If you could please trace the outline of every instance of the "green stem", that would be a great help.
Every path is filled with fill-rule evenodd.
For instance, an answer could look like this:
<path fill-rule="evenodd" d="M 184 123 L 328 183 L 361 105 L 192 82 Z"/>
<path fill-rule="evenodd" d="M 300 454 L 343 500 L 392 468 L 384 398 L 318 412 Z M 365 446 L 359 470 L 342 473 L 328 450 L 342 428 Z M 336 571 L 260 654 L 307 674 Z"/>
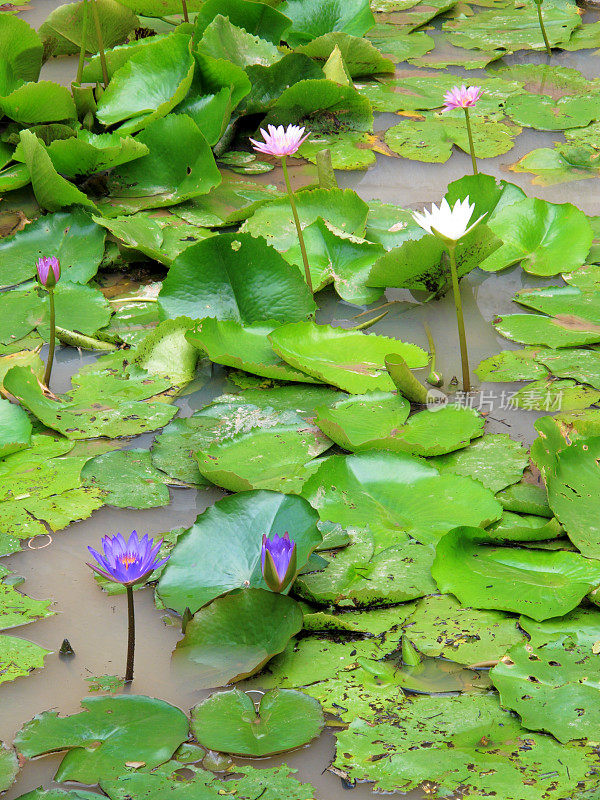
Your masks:
<path fill-rule="evenodd" d="M 106 89 L 109 81 L 108 72 L 104 48 L 104 46 L 100 20 L 97 7 L 96 0 L 90 0 L 92 7 L 99 53 L 102 71 L 104 88 Z"/>
<path fill-rule="evenodd" d="M 135 616 L 133 590 L 132 586 L 126 586 L 128 609 L 128 636 L 127 657 L 125 678 L 125 682 L 129 683 L 133 681 L 134 667 L 135 635 Z"/>
<path fill-rule="evenodd" d="M 293 192 L 291 185 L 287 168 L 286 157 L 282 156 L 282 165 L 284 178 L 294 219 L 304 266 L 306 281 L 311 293 L 313 293 L 313 289 L 311 276 L 304 240 Z"/>
<path fill-rule="evenodd" d="M 448 243 L 450 267 L 457 321 L 462 366 L 463 390 L 467 393 L 471 391 L 467 346 L 462 306 L 456 262 L 456 243 Z"/>
<path fill-rule="evenodd" d="M 77 84 L 81 84 L 83 70 L 86 51 L 87 38 L 88 20 L 88 0 L 82 0 L 82 12 L 83 16 L 82 21 L 82 35 L 76 79 Z"/>
<path fill-rule="evenodd" d="M 465 117 L 471 157 L 473 170 L 473 174 L 476 175 L 478 174 L 477 163 L 476 161 L 474 145 L 470 120 L 469 111 L 468 107 L 464 107 Z"/>
<path fill-rule="evenodd" d="M 547 36 L 543 19 L 542 10 L 542 0 L 535 0 L 537 6 L 537 10 L 540 28 L 542 33 L 547 54 L 550 56 L 552 55 L 551 47 Z"/>
<path fill-rule="evenodd" d="M 186 0 L 181 0 L 182 4 L 184 22 L 189 22 L 189 19 L 187 5 Z"/>
<path fill-rule="evenodd" d="M 49 322 L 50 332 L 49 347 L 44 379 L 45 386 L 49 388 L 50 379 L 51 375 L 54 357 L 56 332 L 55 315 L 54 288 L 48 288 L 50 313 L 50 318 Z"/>

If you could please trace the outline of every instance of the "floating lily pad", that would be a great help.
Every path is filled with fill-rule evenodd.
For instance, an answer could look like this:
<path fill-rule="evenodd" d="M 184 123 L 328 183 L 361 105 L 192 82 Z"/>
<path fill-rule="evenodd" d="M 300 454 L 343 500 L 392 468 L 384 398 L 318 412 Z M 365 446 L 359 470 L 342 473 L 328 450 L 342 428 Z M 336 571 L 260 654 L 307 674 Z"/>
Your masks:
<path fill-rule="evenodd" d="M 459 452 L 434 457 L 431 461 L 442 474 L 449 473 L 473 478 L 495 493 L 519 480 L 528 464 L 528 457 L 526 449 L 521 443 L 512 439 L 506 434 L 486 434 Z"/>
<path fill-rule="evenodd" d="M 543 354 L 543 349 L 523 349 L 521 350 L 510 350 L 502 351 L 481 361 L 475 371 L 478 378 L 483 381 L 509 382 L 542 378 L 548 375 L 548 371 L 543 364 L 537 361 L 537 356 Z"/>
<path fill-rule="evenodd" d="M 552 375 L 563 378 L 572 378 L 600 390 L 600 353 L 594 350 L 589 350 L 574 348 L 570 348 L 554 352 L 538 352 L 536 359 L 548 369 Z"/>
<path fill-rule="evenodd" d="M 266 491 L 251 491 L 237 494 L 219 501 L 199 516 L 195 524 L 180 537 L 160 581 L 158 592 L 165 605 L 181 614 L 188 607 L 193 613 L 220 595 L 248 586 L 266 589 L 261 567 L 262 534 L 283 536 L 286 530 L 297 545 L 297 568 L 302 570 L 314 548 L 323 540 L 316 526 L 318 516 L 304 499 Z"/>
<path fill-rule="evenodd" d="M 97 783 L 100 778 L 116 777 L 124 771 L 128 761 L 142 761 L 150 768 L 168 760 L 180 744 L 188 738 L 188 720 L 183 712 L 162 700 L 137 695 L 120 695 L 83 699 L 81 704 L 85 711 L 66 717 L 59 717 L 56 711 L 46 711 L 36 716 L 16 734 L 15 743 L 19 751 L 28 758 L 60 750 L 68 750 L 57 770 L 54 780 L 61 781 L 74 780 L 88 785 Z"/>
<path fill-rule="evenodd" d="M 296 52 L 306 54 L 322 65 L 328 60 L 332 52 L 337 47 L 343 60 L 344 65 L 352 77 L 383 73 L 393 73 L 395 68 L 394 62 L 388 58 L 384 58 L 378 49 L 371 44 L 368 40 L 342 31 L 337 31 L 322 35 L 303 45 L 296 48 Z"/>
<path fill-rule="evenodd" d="M 430 115 L 421 120 L 405 120 L 401 123 L 388 129 L 383 138 L 392 151 L 405 158 L 432 163 L 444 163 L 450 158 L 454 144 L 465 152 L 469 152 L 468 136 L 464 120 L 438 115 Z M 475 153 L 478 158 L 496 157 L 509 151 L 514 145 L 514 138 L 521 133 L 521 128 L 496 121 L 489 121 L 473 117 L 471 122 Z"/>
<path fill-rule="evenodd" d="M 400 31 L 385 28 L 377 24 L 368 34 L 366 38 L 381 52 L 398 63 L 411 59 L 411 64 L 434 48 L 434 41 L 424 32 L 407 33 Z"/>
<path fill-rule="evenodd" d="M 286 38 L 289 45 L 294 46 L 309 42 L 322 35 L 334 31 L 341 31 L 360 37 L 373 26 L 375 19 L 370 9 L 368 0 L 347 0 L 342 6 L 335 0 L 287 0 L 277 8 L 292 21 L 292 28 L 286 33 Z"/>
<path fill-rule="evenodd" d="M 566 614 L 578 605 L 586 594 L 600 583 L 600 568 L 597 562 L 589 560 L 577 553 L 501 547 L 490 544 L 486 532 L 475 528 L 459 527 L 446 534 L 438 544 L 432 572 L 440 591 L 454 594 L 462 604 L 481 609 L 495 609 L 522 613 L 538 621 Z M 515 585 L 519 585 L 519 592 L 515 593 Z"/>
<path fill-rule="evenodd" d="M 149 451 L 135 449 L 124 451 L 115 451 L 99 455 L 87 462 L 82 472 L 83 485 L 100 490 L 106 504 L 118 507 L 151 508 L 167 505 L 170 499 L 163 475 L 152 466 Z"/>
<path fill-rule="evenodd" d="M 298 270 L 290 265 L 262 239 L 247 234 L 239 233 L 212 237 L 188 248 L 176 259 L 163 284 L 159 297 L 159 307 L 163 318 L 173 318 L 184 315 L 198 320 L 208 316 L 249 324 L 270 320 L 289 322 L 305 319 L 314 312 L 315 305 L 309 290 Z"/>
<path fill-rule="evenodd" d="M 325 722 L 319 703 L 311 697 L 295 690 L 277 689 L 269 691 L 261 697 L 260 704 L 256 707 L 251 696 L 235 688 L 234 690 L 214 694 L 192 708 L 192 730 L 200 743 L 211 750 L 247 756 L 264 756 L 283 752 L 306 744 L 320 734 Z"/>
<path fill-rule="evenodd" d="M 552 317 L 533 314 L 513 314 L 495 318 L 493 323 L 499 333 L 509 339 L 528 345 L 540 345 L 551 348 L 577 347 L 582 345 L 593 344 L 600 342 L 600 325 L 586 320 L 572 314 L 564 313 Z"/>
<path fill-rule="evenodd" d="M 531 151 L 510 167 L 511 171 L 518 173 L 530 173 L 535 176 L 532 180 L 532 184 L 542 186 L 551 186 L 564 183 L 600 177 L 600 155 L 597 150 L 587 145 L 575 146 L 558 144 L 553 148 L 542 148 Z"/>
<path fill-rule="evenodd" d="M 116 216 L 149 208 L 156 208 L 173 205 L 208 192 L 220 182 L 221 178 L 209 145 L 193 120 L 185 114 L 172 114 L 151 122 L 135 139 L 148 147 L 148 154 L 116 169 L 110 175 L 110 197 L 100 204 L 105 215 Z"/>
<path fill-rule="evenodd" d="M 14 76 L 27 81 L 34 81 L 38 79 L 42 61 L 43 45 L 36 31 L 23 19 L 7 15 L 2 18 L 2 45 L 0 51 L 0 58 L 6 61 Z"/>
<path fill-rule="evenodd" d="M 443 474 L 422 459 L 406 454 L 376 453 L 364 453 L 350 456 L 331 456 L 324 461 L 317 472 L 304 485 L 302 493 L 318 511 L 322 519 L 337 522 L 344 526 L 368 526 L 374 534 L 407 533 L 425 545 L 435 542 L 448 531 L 470 519 L 486 526 L 500 517 L 501 507 L 488 490 L 472 479 L 451 474 Z"/>
<path fill-rule="evenodd" d="M 563 96 L 556 100 L 544 94 L 540 95 L 527 93 L 522 93 L 508 99 L 505 107 L 507 115 L 520 125 L 541 130 L 563 130 L 569 128 L 585 126 L 599 117 L 600 112 L 600 97 L 590 96 Z"/>
<path fill-rule="evenodd" d="M 197 46 L 200 53 L 218 60 L 226 60 L 243 69 L 253 64 L 269 65 L 279 60 L 282 56 L 275 44 L 249 32 L 244 28 L 233 24 L 227 16 L 219 12 L 202 32 L 202 37 Z"/>
<path fill-rule="evenodd" d="M 36 600 L 20 593 L 10 582 L 5 581 L 9 571 L 0 566 L 0 614 L 0 630 L 5 630 L 35 621 L 42 618 L 51 616 L 55 613 L 50 608 L 52 600 Z"/>
<path fill-rule="evenodd" d="M 520 482 L 514 484 L 499 492 L 496 496 L 505 510 L 522 514 L 528 514 L 541 516 L 549 518 L 553 516 L 552 511 L 548 504 L 545 486 L 531 483 Z"/>
<path fill-rule="evenodd" d="M 563 534 L 563 530 L 557 520 L 553 517 L 549 519 L 545 517 L 532 514 L 521 514 L 505 511 L 500 520 L 485 530 L 489 535 L 491 540 L 495 540 L 507 542 L 541 542 L 548 540 L 560 538 Z"/>
<path fill-rule="evenodd" d="M 567 411 L 583 409 L 595 404 L 600 400 L 600 392 L 587 386 L 583 386 L 571 380 L 538 379 L 529 384 L 511 395 L 511 405 L 531 411 Z"/>
<path fill-rule="evenodd" d="M 427 354 L 418 346 L 381 336 L 363 334 L 308 322 L 300 322 L 282 326 L 274 330 L 269 337 L 274 350 L 292 366 L 317 378 L 352 393 L 362 394 L 370 390 L 393 390 L 395 387 L 384 366 L 384 358 L 391 353 L 402 355 L 410 368 L 426 366 Z M 353 360 L 347 361 L 350 352 Z"/>
<path fill-rule="evenodd" d="M 420 597 L 435 591 L 435 585 L 431 577 L 431 567 L 434 555 L 433 549 L 410 540 L 388 541 L 389 546 L 376 546 L 372 536 L 365 530 L 349 531 L 351 544 L 333 554 L 325 570 L 299 576 L 295 585 L 295 592 L 302 597 L 321 604 L 329 604 L 342 607 L 366 607 L 403 602 Z"/>
<path fill-rule="evenodd" d="M 3 398 L 0 402 L 0 458 L 1 458 L 24 449 L 28 447 L 31 441 L 32 424 L 27 414 L 20 406 L 12 404 Z"/>
<path fill-rule="evenodd" d="M 206 352 L 212 362 L 244 370 L 253 374 L 275 379 L 302 382 L 317 383 L 318 379 L 294 369 L 280 358 L 273 350 L 267 336 L 278 326 L 272 323 L 256 323 L 252 325 L 243 325 L 234 320 L 218 320 L 207 317 L 192 331 L 187 334 L 188 340 L 198 348 Z"/>
<path fill-rule="evenodd" d="M 406 792 L 434 783 L 440 796 L 449 796 L 459 788 L 472 796 L 502 796 L 503 800 L 535 800 L 550 792 L 576 797 L 581 791 L 595 791 L 596 776 L 592 774 L 595 757 L 593 747 L 584 740 L 569 747 L 568 751 L 551 737 L 533 733 L 522 727 L 514 716 L 500 708 L 497 696 L 493 693 L 472 692 L 453 696 L 416 697 L 404 702 L 399 715 L 375 724 L 359 718 L 353 720 L 347 730 L 337 732 L 337 754 L 334 766 L 352 781 L 373 781 L 381 792 Z M 374 753 L 382 756 L 373 760 Z"/>
<path fill-rule="evenodd" d="M 41 256 L 56 256 L 60 259 L 62 279 L 75 283 L 86 283 L 94 275 L 103 256 L 105 234 L 100 226 L 96 225 L 87 213 L 79 209 L 69 213 L 61 212 L 45 215 L 27 225 L 24 229 L 13 236 L 0 240 L 0 259 L 1 281 L 4 286 L 20 283 L 35 275 L 35 263 Z"/>
<path fill-rule="evenodd" d="M 517 628 L 516 620 L 498 611 L 482 611 L 471 608 L 463 608 L 452 595 L 430 596 L 420 600 L 414 611 L 407 619 L 404 625 L 406 635 L 418 650 L 425 655 L 444 658 L 466 665 L 483 663 L 501 659 L 510 648 L 523 640 L 523 635 Z"/>
<path fill-rule="evenodd" d="M 493 683 L 499 691 L 502 706 L 518 713 L 527 729 L 547 731 L 564 743 L 576 739 L 593 738 L 597 729 L 594 711 L 597 705 L 598 680 L 596 647 L 600 637 L 600 615 L 596 609 L 578 609 L 562 619 L 539 623 L 525 618 L 520 623 L 531 638 L 531 642 L 518 644 L 509 651 L 507 659 L 499 663 L 491 672 Z"/>
<path fill-rule="evenodd" d="M 208 606 L 200 610 L 188 624 L 184 638 L 178 643 L 174 655 L 175 661 L 192 663 L 194 684 L 198 688 L 208 688 L 238 681 L 256 673 L 275 655 L 283 650 L 290 638 L 302 628 L 302 613 L 298 604 L 288 596 L 256 588 L 247 588 L 215 600 Z"/>
<path fill-rule="evenodd" d="M 279 45 L 284 33 L 290 26 L 290 20 L 276 9 L 264 5 L 257 5 L 250 0 L 209 0 L 203 2 L 194 24 L 196 34 L 201 35 L 211 21 L 219 14 L 227 16 L 234 25 L 242 27 L 250 33 Z"/>
<path fill-rule="evenodd" d="M 21 638 L 0 635 L 0 684 L 12 681 L 18 678 L 27 676 L 32 670 L 44 667 L 44 658 L 51 652 L 34 643 Z M 0 785 L 2 782 L 0 777 Z"/>
<path fill-rule="evenodd" d="M 13 750 L 9 750 L 3 743 L 0 746 L 0 786 L 2 791 L 10 787 L 16 777 L 19 767 L 16 755 Z"/>
<path fill-rule="evenodd" d="M 472 439 L 482 434 L 484 420 L 471 408 L 448 405 L 438 411 L 421 411 L 406 420 L 409 407 L 404 398 L 391 394 L 373 393 L 369 395 L 353 397 L 339 402 L 319 411 L 315 422 L 330 438 L 345 449 L 359 452 L 366 450 L 388 450 L 394 452 L 407 452 L 423 456 L 437 455 L 465 447 Z"/>
<path fill-rule="evenodd" d="M 523 269 L 535 275 L 549 276 L 573 269 L 584 263 L 593 239 L 592 229 L 584 213 L 571 204 L 553 204 L 537 198 L 527 198 L 502 209 L 489 224 L 491 229 L 505 244 L 481 263 L 481 268 L 486 271 L 498 271 L 520 261 Z"/>
<path fill-rule="evenodd" d="M 60 5 L 51 12 L 39 28 L 39 34 L 43 41 L 47 53 L 57 56 L 78 54 L 81 45 L 83 26 L 83 3 Z M 97 10 L 103 45 L 107 50 L 125 41 L 128 34 L 132 33 L 138 23 L 137 16 L 123 5 L 112 0 L 100 0 Z M 90 53 L 97 53 L 99 49 L 95 24 L 86 29 L 86 50 Z"/>

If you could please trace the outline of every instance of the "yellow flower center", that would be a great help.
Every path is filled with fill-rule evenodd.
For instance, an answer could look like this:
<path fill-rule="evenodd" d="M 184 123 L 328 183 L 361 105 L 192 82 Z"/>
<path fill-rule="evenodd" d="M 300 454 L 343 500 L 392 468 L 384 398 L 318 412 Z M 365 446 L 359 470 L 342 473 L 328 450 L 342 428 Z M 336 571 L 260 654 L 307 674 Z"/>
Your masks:
<path fill-rule="evenodd" d="M 136 556 L 134 556 L 130 554 L 124 554 L 120 559 L 121 562 L 123 566 L 127 569 L 128 569 L 130 565 L 134 564 L 137 560 Z"/>

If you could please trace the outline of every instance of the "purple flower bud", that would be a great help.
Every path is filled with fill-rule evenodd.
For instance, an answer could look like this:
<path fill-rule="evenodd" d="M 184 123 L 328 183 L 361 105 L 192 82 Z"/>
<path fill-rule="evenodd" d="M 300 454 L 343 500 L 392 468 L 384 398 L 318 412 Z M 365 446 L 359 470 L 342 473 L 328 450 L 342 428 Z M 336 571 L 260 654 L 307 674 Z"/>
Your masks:
<path fill-rule="evenodd" d="M 38 260 L 36 264 L 38 278 L 41 284 L 47 288 L 54 288 L 60 277 L 60 263 L 58 258 L 54 256 L 50 257 L 43 257 Z"/>
<path fill-rule="evenodd" d="M 262 543 L 261 560 L 263 577 L 268 587 L 274 592 L 282 592 L 292 581 L 296 573 L 296 543 L 290 539 L 288 532 L 285 532 L 282 538 L 276 533 L 270 538 L 263 534 Z"/>
<path fill-rule="evenodd" d="M 164 540 L 159 540 L 155 545 L 154 540 L 145 535 L 141 540 L 134 530 L 126 543 L 121 533 L 111 537 L 107 536 L 102 538 L 103 555 L 88 547 L 100 567 L 88 563 L 91 569 L 111 581 L 127 586 L 143 581 L 150 573 L 162 566 L 168 561 L 169 556 L 161 560 L 156 557 Z"/>

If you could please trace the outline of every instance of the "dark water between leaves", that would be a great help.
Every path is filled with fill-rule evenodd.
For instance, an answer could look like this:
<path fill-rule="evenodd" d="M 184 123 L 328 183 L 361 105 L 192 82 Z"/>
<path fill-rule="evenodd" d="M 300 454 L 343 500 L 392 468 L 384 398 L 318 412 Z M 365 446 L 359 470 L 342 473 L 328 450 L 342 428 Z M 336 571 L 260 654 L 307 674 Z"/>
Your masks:
<path fill-rule="evenodd" d="M 48 540 L 31 542 L 31 547 L 5 560 L 6 566 L 26 579 L 23 589 L 34 598 L 53 598 L 56 616 L 28 625 L 25 637 L 56 653 L 47 658 L 44 670 L 1 687 L 0 739 L 10 742 L 21 725 L 42 710 L 55 709 L 64 715 L 78 712 L 80 700 L 89 695 L 88 677 L 122 673 L 126 629 L 125 596 L 109 597 L 99 590 L 85 564 L 88 545 L 97 546 L 102 535 L 135 530 L 152 535 L 193 523 L 199 513 L 225 493 L 218 489 L 172 489 L 169 507 L 145 512 L 105 508 Z M 444 166 L 378 156 L 377 165 L 367 171 L 338 173 L 339 186 L 354 188 L 366 200 L 376 198 L 412 209 L 442 198 L 448 183 L 471 171 L 469 156 L 457 151 Z M 177 621 L 155 608 L 152 590 L 137 593 L 138 635 L 134 692 L 162 698 L 186 711 L 204 695 L 172 672 L 171 652 L 181 634 Z M 537 280 L 517 267 L 497 274 L 473 272 L 461 284 L 473 368 L 484 358 L 515 345 L 496 335 L 490 323 L 495 315 L 517 310 L 510 298 L 523 286 L 557 285 L 560 279 Z M 398 300 L 372 331 L 428 346 L 423 323 L 429 322 L 437 348 L 438 367 L 447 381 L 460 370 L 452 297 L 422 305 L 401 290 L 389 290 L 387 300 Z M 521 185 L 527 193 L 555 202 L 573 202 L 587 214 L 600 214 L 600 181 L 592 180 L 545 188 L 531 185 L 528 176 L 511 174 L 506 167 L 531 150 L 564 140 L 561 132 L 539 132 L 527 129 L 508 154 L 481 162 L 482 170 Z M 261 765 L 272 766 L 284 762 L 297 770 L 300 780 L 311 782 L 322 800 L 361 799 L 374 796 L 367 784 L 349 792 L 335 775 L 325 771 L 334 754 L 334 738 L 326 733 L 308 747 L 276 758 L 261 760 Z M 535 438 L 533 423 L 542 413 L 503 408 L 498 384 L 481 384 L 481 410 L 487 413 L 486 432 L 510 434 L 514 439 L 529 443 Z M 42 784 L 49 788 L 60 757 L 47 757 L 27 763 L 4 800 L 10 800 Z M 209 383 L 199 391 L 178 400 L 182 415 L 188 415 L 225 391 L 236 391 L 217 366 Z M 69 388 L 71 375 L 95 356 L 70 349 L 58 351 L 54 389 L 60 392 Z M 362 310 L 338 300 L 333 293 L 323 292 L 317 297 L 320 307 L 318 321 L 342 324 Z M 600 58 L 591 51 L 554 55 L 551 64 L 576 68 L 589 78 L 600 77 Z M 69 84 L 75 72 L 74 58 L 46 63 L 41 77 Z M 34 0 L 22 15 L 36 28 L 59 3 L 54 0 Z M 505 59 L 509 62 L 546 63 L 543 55 L 529 53 Z M 76 654 L 67 659 L 56 655 L 63 639 L 68 638 Z M 375 129 L 385 129 L 398 121 L 394 115 L 381 115 Z M 261 177 L 267 183 L 281 183 L 281 176 L 273 172 Z M 437 690 L 450 688 L 444 672 L 440 670 Z M 152 437 L 141 437 L 129 446 L 149 446 Z M 585 21 L 596 21 L 600 14 L 590 11 Z M 501 389 L 509 392 L 519 385 L 502 384 Z M 423 797 L 419 792 L 410 794 L 411 799 Z M 450 70 L 460 76 L 462 69 Z"/>

